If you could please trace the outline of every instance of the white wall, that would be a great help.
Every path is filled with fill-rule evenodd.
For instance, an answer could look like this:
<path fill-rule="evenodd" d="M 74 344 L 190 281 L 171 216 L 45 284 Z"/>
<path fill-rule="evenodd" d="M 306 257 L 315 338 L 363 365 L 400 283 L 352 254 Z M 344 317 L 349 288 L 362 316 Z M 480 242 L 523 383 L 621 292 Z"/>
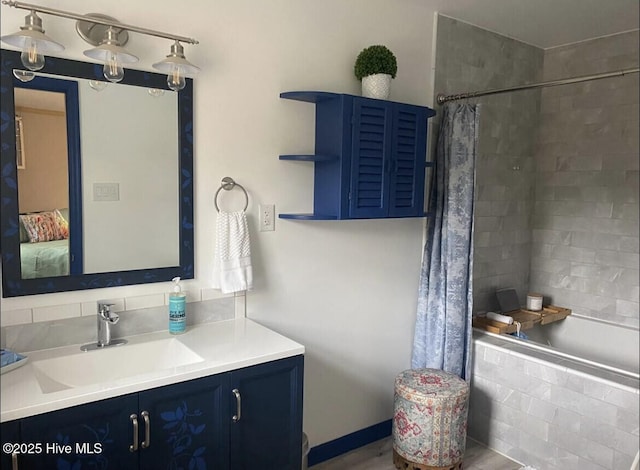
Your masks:
<path fill-rule="evenodd" d="M 268 2 L 243 0 L 193 0 L 179 6 L 165 0 L 113 1 L 107 4 L 93 0 L 59 0 L 54 7 L 81 12 L 100 11 L 124 22 L 198 38 L 200 46 L 185 46 L 187 57 L 203 69 L 195 84 L 195 166 L 196 280 L 185 283 L 185 288 L 194 290 L 210 286 L 214 243 L 215 211 L 212 198 L 223 176 L 232 176 L 249 191 L 255 288 L 247 297 L 247 315 L 306 345 L 304 423 L 312 447 L 392 417 L 393 378 L 409 365 L 422 244 L 423 219 L 325 222 L 299 222 L 276 220 L 276 232 L 256 232 L 258 203 L 275 203 L 277 212 L 310 212 L 312 205 L 312 166 L 301 162 L 279 162 L 278 154 L 313 151 L 314 106 L 279 99 L 279 92 L 291 90 L 321 90 L 359 94 L 359 83 L 353 75 L 353 64 L 359 51 L 371 44 L 385 43 L 396 54 L 400 71 L 392 86 L 391 100 L 429 105 L 432 28 L 433 11 L 425 0 L 273 0 Z M 142 295 L 169 290 L 168 283 L 1 300 L 3 311 L 118 296 Z M 79 59 L 87 46 L 75 35 L 73 21 L 44 17 L 46 33 L 67 45 L 64 56 Z M 150 69 L 150 65 L 168 53 L 170 42 L 131 34 L 129 48 L 143 59 L 137 68 Z M 2 34 L 15 30 L 22 22 L 25 12 L 2 6 Z M 233 195 L 223 201 L 231 209 Z"/>

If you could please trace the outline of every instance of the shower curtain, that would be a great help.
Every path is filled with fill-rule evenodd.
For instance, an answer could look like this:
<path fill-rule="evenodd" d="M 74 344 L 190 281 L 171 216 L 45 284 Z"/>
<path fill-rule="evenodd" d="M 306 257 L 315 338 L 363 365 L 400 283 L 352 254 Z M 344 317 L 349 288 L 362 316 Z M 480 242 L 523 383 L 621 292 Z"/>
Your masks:
<path fill-rule="evenodd" d="M 420 279 L 417 314 L 412 357 L 412 368 L 435 368 L 450 372 L 468 380 L 470 376 L 471 318 L 472 314 L 473 218 L 475 175 L 475 164 L 479 127 L 479 105 L 451 104 L 444 105 L 435 159 L 435 176 L 430 203 L 432 218 L 428 220 L 427 234 Z"/>

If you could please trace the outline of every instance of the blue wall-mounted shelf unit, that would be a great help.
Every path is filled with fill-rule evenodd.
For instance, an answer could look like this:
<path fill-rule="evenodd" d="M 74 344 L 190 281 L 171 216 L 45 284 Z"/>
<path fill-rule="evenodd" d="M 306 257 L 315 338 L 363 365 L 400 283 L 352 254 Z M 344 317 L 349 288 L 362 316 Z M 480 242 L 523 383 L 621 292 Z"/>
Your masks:
<path fill-rule="evenodd" d="M 281 219 L 316 220 L 331 220 L 403 217 L 424 217 L 425 170 L 433 164 L 426 161 L 427 145 L 427 120 L 436 114 L 431 108 L 344 94 L 316 91 L 281 92 L 280 98 L 316 104 L 315 154 L 281 155 L 279 160 L 314 162 L 314 190 L 313 213 L 299 214 L 279 214 Z"/>

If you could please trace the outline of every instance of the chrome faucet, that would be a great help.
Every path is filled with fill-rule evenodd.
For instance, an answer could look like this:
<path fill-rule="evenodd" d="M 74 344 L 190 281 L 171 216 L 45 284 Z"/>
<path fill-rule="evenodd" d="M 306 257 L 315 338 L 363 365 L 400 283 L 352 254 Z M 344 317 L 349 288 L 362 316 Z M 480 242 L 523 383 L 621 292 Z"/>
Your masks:
<path fill-rule="evenodd" d="M 103 347 L 111 345 L 111 325 L 117 324 L 119 320 L 119 316 L 110 310 L 113 304 L 106 304 L 98 303 L 97 328 L 98 333 L 97 342 L 97 347 Z"/>
<path fill-rule="evenodd" d="M 128 341 L 123 339 L 113 340 L 111 338 L 111 326 L 117 324 L 120 318 L 119 315 L 111 311 L 111 307 L 115 304 L 103 303 L 98 303 L 97 326 L 97 342 L 88 344 L 81 346 L 81 350 L 86 351 L 124 344 Z"/>

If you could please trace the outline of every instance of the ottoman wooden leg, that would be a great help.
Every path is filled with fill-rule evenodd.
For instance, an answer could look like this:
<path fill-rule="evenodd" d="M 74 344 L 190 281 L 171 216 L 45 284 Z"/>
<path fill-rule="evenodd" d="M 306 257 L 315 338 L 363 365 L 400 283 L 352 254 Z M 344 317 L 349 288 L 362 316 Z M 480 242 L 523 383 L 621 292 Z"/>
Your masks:
<path fill-rule="evenodd" d="M 394 448 L 393 453 L 393 462 L 396 469 L 401 470 L 463 470 L 463 462 L 461 461 L 451 466 L 441 467 L 437 467 L 420 464 L 411 462 L 406 459 L 397 453 Z"/>

